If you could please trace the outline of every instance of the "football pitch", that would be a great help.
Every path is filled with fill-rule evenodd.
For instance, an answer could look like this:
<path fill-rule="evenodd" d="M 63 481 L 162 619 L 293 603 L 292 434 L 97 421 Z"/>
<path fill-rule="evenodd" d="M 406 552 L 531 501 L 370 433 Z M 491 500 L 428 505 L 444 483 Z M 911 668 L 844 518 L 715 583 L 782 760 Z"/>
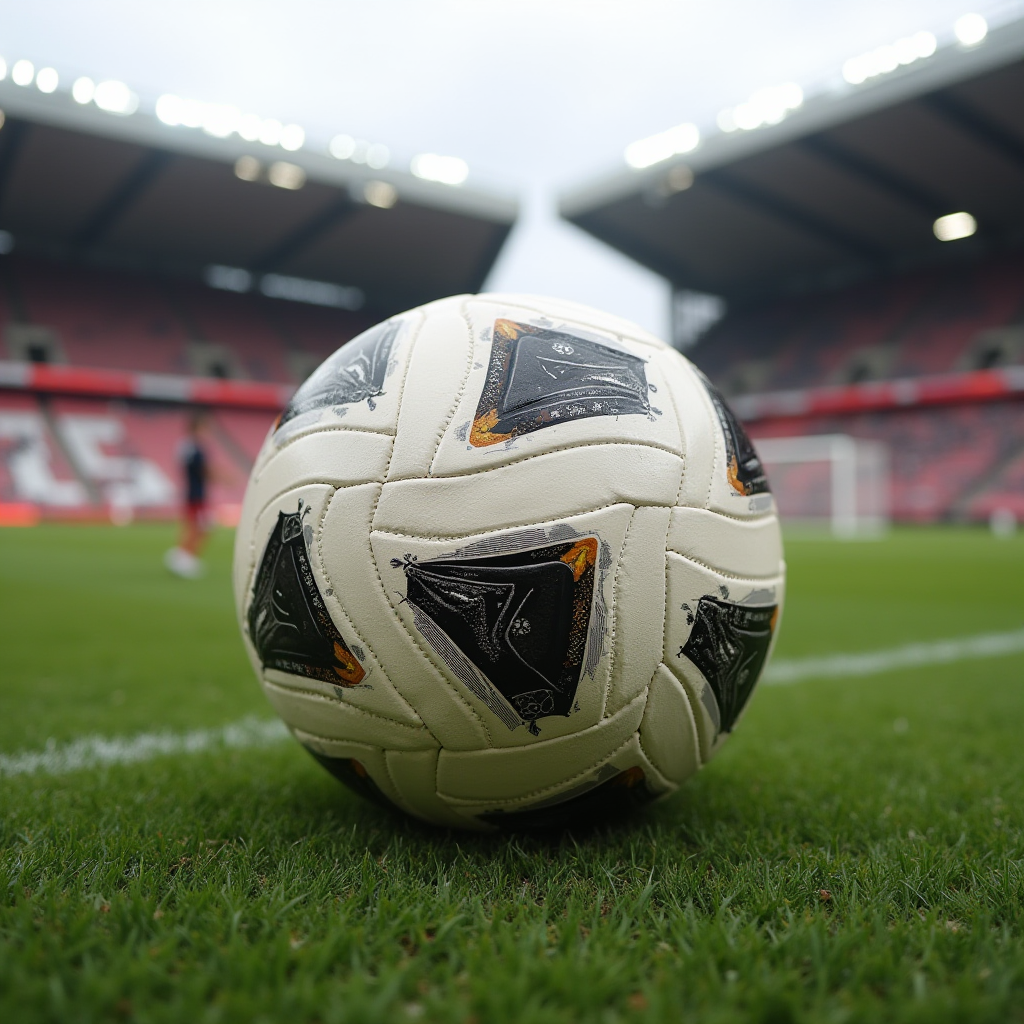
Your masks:
<path fill-rule="evenodd" d="M 672 798 L 621 824 L 572 835 L 485 836 L 440 832 L 391 815 L 351 796 L 275 725 L 238 640 L 229 588 L 230 534 L 214 536 L 207 579 L 191 584 L 167 576 L 160 559 L 173 536 L 169 526 L 50 526 L 0 532 L 0 1017 L 7 1021 L 569 1022 L 660 1021 L 1024 1021 L 1024 583 L 1024 538 L 998 540 L 979 530 L 902 530 L 871 544 L 789 539 L 789 596 L 775 660 L 777 684 L 761 687 L 740 729 L 716 760 Z M 896 650 L 904 655 L 838 660 L 831 656 Z M 943 661 L 939 641 L 994 637 L 950 647 Z"/>

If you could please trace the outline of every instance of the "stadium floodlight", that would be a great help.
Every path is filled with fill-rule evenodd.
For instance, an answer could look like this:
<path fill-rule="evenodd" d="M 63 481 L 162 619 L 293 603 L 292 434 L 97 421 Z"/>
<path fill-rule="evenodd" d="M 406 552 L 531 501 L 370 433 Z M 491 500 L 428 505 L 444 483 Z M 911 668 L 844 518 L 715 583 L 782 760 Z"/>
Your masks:
<path fill-rule="evenodd" d="M 338 160 L 347 160 L 357 164 L 364 164 L 374 169 L 381 169 L 389 164 L 391 157 L 390 149 L 385 145 L 378 143 L 372 143 L 343 133 L 333 137 L 328 146 L 328 152 Z"/>
<path fill-rule="evenodd" d="M 954 33 L 959 43 L 965 47 L 973 47 L 983 42 L 988 33 L 988 23 L 982 15 L 975 13 L 968 13 L 959 18 L 954 25 Z"/>
<path fill-rule="evenodd" d="M 202 128 L 205 133 L 218 138 L 226 138 L 235 132 L 241 117 L 240 111 L 232 105 L 214 104 L 207 104 L 203 113 Z"/>
<path fill-rule="evenodd" d="M 281 131 L 279 144 L 284 150 L 292 152 L 301 149 L 305 141 L 305 132 L 303 128 L 296 124 L 287 124 Z"/>
<path fill-rule="evenodd" d="M 117 80 L 106 80 L 98 84 L 95 89 L 94 100 L 97 107 L 109 113 L 120 115 L 131 115 L 138 107 L 138 97 L 129 88 L 126 84 Z"/>
<path fill-rule="evenodd" d="M 178 96 L 171 94 L 164 94 L 157 99 L 155 107 L 156 116 L 163 123 L 172 127 L 181 125 L 184 112 L 184 101 Z M 85 78 L 78 81 L 90 81 Z M 79 102 L 88 102 L 88 100 L 82 100 Z"/>
<path fill-rule="evenodd" d="M 205 281 L 210 287 L 240 293 L 248 292 L 252 285 L 252 274 L 245 269 L 219 265 L 212 265 L 205 268 L 203 276 Z"/>
<path fill-rule="evenodd" d="M 368 204 L 381 209 L 391 209 L 397 201 L 398 197 L 397 189 L 391 184 L 383 181 L 375 180 L 367 183 L 363 190 L 364 199 Z"/>
<path fill-rule="evenodd" d="M 355 151 L 356 147 L 356 141 L 352 136 L 345 134 L 339 134 L 332 138 L 328 148 L 331 155 L 340 160 L 347 160 L 351 158 Z"/>
<path fill-rule="evenodd" d="M 217 114 L 209 112 L 216 109 L 194 100 L 186 100 L 171 93 L 166 93 L 156 101 L 156 117 L 170 127 L 194 128 L 205 127 L 208 122 L 216 129 Z"/>
<path fill-rule="evenodd" d="M 13 83 L 20 86 L 27 86 L 31 84 L 35 76 L 35 68 L 31 61 L 23 59 L 16 61 L 13 66 L 11 75 Z"/>
<path fill-rule="evenodd" d="M 921 31 L 911 37 L 916 47 L 917 53 L 919 59 L 925 59 L 931 56 L 936 52 L 937 46 L 937 41 L 935 36 L 931 32 L 925 31 Z"/>
<path fill-rule="evenodd" d="M 937 46 L 936 37 L 931 32 L 921 31 L 911 36 L 903 38 L 892 44 L 886 44 L 866 53 L 849 59 L 843 64 L 842 73 L 844 80 L 851 85 L 859 85 L 873 78 L 893 72 L 899 67 L 908 65 L 931 56 L 935 53 Z"/>
<path fill-rule="evenodd" d="M 721 111 L 718 117 L 718 124 L 721 130 L 728 132 L 738 129 L 751 130 L 767 125 L 778 124 L 793 111 L 802 106 L 804 99 L 803 91 L 798 84 L 790 82 L 781 85 L 763 88 L 750 96 L 747 100 L 733 108 Z"/>
<path fill-rule="evenodd" d="M 270 273 L 263 276 L 260 282 L 260 291 L 268 297 L 285 299 L 317 305 L 354 310 L 361 308 L 366 298 L 360 288 Z"/>
<path fill-rule="evenodd" d="M 692 169 L 688 166 L 684 164 L 679 164 L 671 168 L 666 175 L 665 184 L 670 193 L 676 193 L 688 190 L 694 184 L 694 175 Z"/>
<path fill-rule="evenodd" d="M 450 156 L 443 156 L 431 153 L 416 155 L 411 161 L 410 168 L 413 175 L 422 179 L 433 181 L 452 186 L 458 186 L 464 183 L 469 173 L 468 164 L 461 158 Z"/>
<path fill-rule="evenodd" d="M 276 119 L 264 119 L 253 113 L 244 114 L 235 106 L 228 104 L 216 104 L 182 98 L 173 94 L 164 94 L 158 98 L 155 109 L 156 115 L 161 122 L 172 127 L 201 128 L 207 134 L 220 138 L 226 138 L 236 133 L 245 141 L 262 143 L 269 146 L 278 146 L 289 151 L 299 150 L 305 144 L 305 131 L 297 124 L 284 125 Z"/>
<path fill-rule="evenodd" d="M 627 146 L 624 153 L 626 163 L 631 167 L 638 170 L 647 168 L 675 156 L 692 152 L 700 142 L 700 132 L 696 125 L 688 122 L 662 132 L 634 142 Z"/>
<path fill-rule="evenodd" d="M 45 67 L 40 69 L 36 76 L 36 87 L 45 94 L 50 94 L 56 91 L 59 83 L 59 76 L 57 70 L 51 67 Z"/>
<path fill-rule="evenodd" d="M 206 105 L 200 101 L 192 100 L 183 100 L 181 110 L 181 119 L 180 123 L 183 127 L 192 128 L 201 128 L 205 114 Z"/>
<path fill-rule="evenodd" d="M 92 102 L 95 94 L 95 84 L 93 80 L 86 76 L 81 76 L 74 81 L 72 88 L 72 96 L 75 102 L 84 105 Z"/>
<path fill-rule="evenodd" d="M 257 181 L 261 175 L 262 169 L 262 164 L 258 159 L 250 155 L 243 155 L 235 162 L 234 169 L 235 176 L 244 181 Z"/>
<path fill-rule="evenodd" d="M 862 58 L 850 58 L 844 64 L 842 70 L 843 77 L 846 82 L 853 85 L 858 85 L 863 83 L 867 79 L 868 75 Z"/>
<path fill-rule="evenodd" d="M 390 150 L 386 145 L 378 144 L 369 145 L 366 156 L 366 162 L 368 166 L 374 169 L 380 169 L 386 166 L 390 160 Z"/>
<path fill-rule="evenodd" d="M 242 115 L 239 121 L 237 131 L 240 137 L 244 140 L 250 142 L 256 142 L 259 138 L 262 126 L 262 118 L 255 114 L 249 113 Z"/>
<path fill-rule="evenodd" d="M 976 219 L 969 212 L 961 211 L 938 217 L 933 224 L 933 233 L 938 240 L 945 242 L 956 240 L 972 236 L 976 233 L 977 227 Z"/>
<path fill-rule="evenodd" d="M 267 174 L 267 180 L 273 185 L 280 188 L 290 190 L 297 190 L 302 188 L 306 181 L 306 173 L 302 168 L 295 164 L 283 161 L 278 161 L 270 165 Z"/>
<path fill-rule="evenodd" d="M 283 126 L 281 122 L 273 118 L 263 119 L 261 126 L 258 141 L 265 145 L 274 146 L 279 143 Z"/>

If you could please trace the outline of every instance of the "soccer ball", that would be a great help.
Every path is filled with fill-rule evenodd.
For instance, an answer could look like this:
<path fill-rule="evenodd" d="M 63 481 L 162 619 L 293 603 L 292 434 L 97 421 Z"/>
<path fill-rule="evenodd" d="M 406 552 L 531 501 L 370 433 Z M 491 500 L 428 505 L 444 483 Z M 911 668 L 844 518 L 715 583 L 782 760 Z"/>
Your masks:
<path fill-rule="evenodd" d="M 474 828 L 547 826 L 635 805 L 670 794 L 714 755 L 738 721 L 771 651 L 782 606 L 785 572 L 775 506 L 760 462 L 747 436 L 716 389 L 678 352 L 630 322 L 576 304 L 527 296 L 491 294 L 448 298 L 391 318 L 341 347 L 300 387 L 267 438 L 251 473 L 236 539 L 233 586 L 244 642 L 264 691 L 297 740 L 332 773 L 361 793 L 437 824 Z"/>

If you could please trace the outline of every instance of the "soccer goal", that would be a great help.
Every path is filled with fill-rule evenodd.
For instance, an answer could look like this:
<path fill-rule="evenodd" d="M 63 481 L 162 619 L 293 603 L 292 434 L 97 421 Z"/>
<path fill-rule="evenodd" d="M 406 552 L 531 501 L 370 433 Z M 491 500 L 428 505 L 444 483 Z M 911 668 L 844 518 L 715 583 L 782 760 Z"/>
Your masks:
<path fill-rule="evenodd" d="M 889 471 L 889 450 L 885 443 L 860 439 L 841 434 L 757 439 L 755 443 L 784 522 L 826 527 L 837 537 L 871 536 L 883 533 L 888 526 L 890 515 Z"/>

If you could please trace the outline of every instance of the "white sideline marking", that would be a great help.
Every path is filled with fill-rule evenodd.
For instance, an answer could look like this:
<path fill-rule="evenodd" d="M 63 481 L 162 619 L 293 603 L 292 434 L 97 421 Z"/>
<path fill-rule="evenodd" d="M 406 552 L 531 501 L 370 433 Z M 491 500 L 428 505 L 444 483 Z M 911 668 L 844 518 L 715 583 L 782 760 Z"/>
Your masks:
<path fill-rule="evenodd" d="M 1003 656 L 1024 651 L 1024 629 L 1005 633 L 987 634 L 948 640 L 913 644 L 885 650 L 786 660 L 771 663 L 761 681 L 766 685 L 790 684 L 811 678 L 831 678 L 874 675 L 902 668 Z"/>
<path fill-rule="evenodd" d="M 52 739 L 42 750 L 0 755 L 0 778 L 41 773 L 60 775 L 91 768 L 138 763 L 173 754 L 193 754 L 222 749 L 243 749 L 270 746 L 288 737 L 288 730 L 280 720 L 263 720 L 250 717 L 221 727 L 178 733 L 143 733 L 125 737 L 86 736 L 60 746 Z M 762 681 L 766 685 L 785 685 L 811 678 L 830 678 L 874 675 L 900 668 L 1001 656 L 1024 651 L 1024 629 L 1006 633 L 988 634 L 945 641 L 913 644 L 887 650 L 780 661 L 770 665 Z"/>
<path fill-rule="evenodd" d="M 43 750 L 0 755 L 0 778 L 41 773 L 59 775 L 96 767 L 132 764 L 171 754 L 193 754 L 219 749 L 239 749 L 268 746 L 286 738 L 290 734 L 281 720 L 266 721 L 249 717 L 240 721 L 216 728 L 195 730 L 182 733 L 144 733 L 123 737 L 88 736 L 60 745 L 51 739 Z"/>

